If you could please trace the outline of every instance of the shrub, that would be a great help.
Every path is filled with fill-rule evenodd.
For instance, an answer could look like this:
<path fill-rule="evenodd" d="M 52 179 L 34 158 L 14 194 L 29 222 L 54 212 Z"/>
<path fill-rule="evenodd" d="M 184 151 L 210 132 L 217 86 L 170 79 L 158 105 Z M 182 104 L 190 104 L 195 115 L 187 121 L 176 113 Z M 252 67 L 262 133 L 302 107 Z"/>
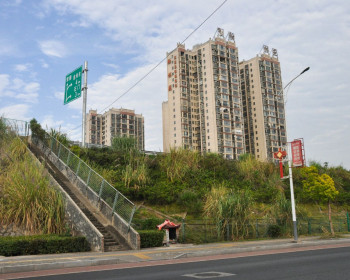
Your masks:
<path fill-rule="evenodd" d="M 189 212 L 192 213 L 199 213 L 202 209 L 202 201 L 199 195 L 196 193 L 190 190 L 184 190 L 179 196 L 177 203 L 182 206 Z"/>
<path fill-rule="evenodd" d="M 39 124 L 35 118 L 33 118 L 30 122 L 30 128 L 32 132 L 32 136 L 33 135 L 37 137 L 43 141 L 45 140 L 45 135 L 46 133 L 44 129 L 43 130 L 40 124 Z"/>
<path fill-rule="evenodd" d="M 164 237 L 164 231 L 162 230 L 141 230 L 137 232 L 140 234 L 141 246 L 141 248 L 157 247 L 162 246 Z"/>
<path fill-rule="evenodd" d="M 137 224 L 138 228 L 141 230 L 155 230 L 157 229 L 157 225 L 162 224 L 160 223 L 164 222 L 164 219 L 154 218 L 149 218 L 145 219 L 134 219 L 134 223 Z"/>
<path fill-rule="evenodd" d="M 88 243 L 84 237 L 77 237 L 54 235 L 34 235 L 32 236 L 2 237 L 0 237 L 0 255 L 7 256 L 29 255 L 34 254 L 44 254 L 63 253 L 78 252 L 82 252 L 91 251 Z"/>
<path fill-rule="evenodd" d="M 280 237 L 282 233 L 282 229 L 280 225 L 274 224 L 276 225 L 269 225 L 269 226 L 267 230 L 267 235 L 272 238 L 275 238 Z"/>

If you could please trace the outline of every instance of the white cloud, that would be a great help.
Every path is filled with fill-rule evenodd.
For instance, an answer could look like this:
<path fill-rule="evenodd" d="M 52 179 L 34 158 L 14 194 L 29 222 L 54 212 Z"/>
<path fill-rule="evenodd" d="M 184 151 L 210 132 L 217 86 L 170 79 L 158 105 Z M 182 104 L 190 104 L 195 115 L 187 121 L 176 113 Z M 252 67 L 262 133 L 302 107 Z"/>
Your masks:
<path fill-rule="evenodd" d="M 55 40 L 46 40 L 48 41 L 43 41 L 39 42 L 39 46 L 41 50 L 44 54 L 48 56 L 52 56 L 61 58 L 65 56 L 67 53 L 66 47 L 65 46 L 62 42 Z"/>
<path fill-rule="evenodd" d="M 0 74 L 0 101 L 2 97 L 11 98 L 19 100 L 22 102 L 32 103 L 36 103 L 38 98 L 38 93 L 40 89 L 40 84 L 36 82 L 26 82 L 21 79 L 17 78 L 12 78 L 6 74 Z"/>
<path fill-rule="evenodd" d="M 10 76 L 6 74 L 0 74 L 0 99 L 2 95 L 3 96 L 10 96 L 11 94 L 12 93 L 8 91 L 8 88 L 10 84 Z"/>
<path fill-rule="evenodd" d="M 42 68 L 46 68 L 44 69 L 49 68 L 49 64 L 44 60 L 42 59 L 40 60 Z"/>
<path fill-rule="evenodd" d="M 0 108 L 0 116 L 4 116 L 4 117 L 13 119 L 22 120 L 29 120 L 28 114 L 29 112 L 30 106 L 27 104 L 15 104 L 17 105 L 12 105 Z"/>
<path fill-rule="evenodd" d="M 29 68 L 33 67 L 32 66 L 32 64 L 28 63 L 24 64 L 18 64 L 14 66 L 14 70 L 18 72 L 22 72 L 29 71 Z"/>

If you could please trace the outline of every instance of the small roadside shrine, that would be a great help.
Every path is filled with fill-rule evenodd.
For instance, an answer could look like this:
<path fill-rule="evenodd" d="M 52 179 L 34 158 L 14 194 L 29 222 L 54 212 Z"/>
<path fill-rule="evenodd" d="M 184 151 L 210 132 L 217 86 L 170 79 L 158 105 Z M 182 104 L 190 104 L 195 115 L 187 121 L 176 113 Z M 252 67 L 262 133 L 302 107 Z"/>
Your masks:
<path fill-rule="evenodd" d="M 163 242 L 164 243 L 168 246 L 169 244 L 169 242 L 176 243 L 179 232 L 180 224 L 176 225 L 175 223 L 168 221 L 170 220 L 166 220 L 161 224 L 156 227 L 160 230 L 164 229 L 166 233 L 166 235 Z"/>

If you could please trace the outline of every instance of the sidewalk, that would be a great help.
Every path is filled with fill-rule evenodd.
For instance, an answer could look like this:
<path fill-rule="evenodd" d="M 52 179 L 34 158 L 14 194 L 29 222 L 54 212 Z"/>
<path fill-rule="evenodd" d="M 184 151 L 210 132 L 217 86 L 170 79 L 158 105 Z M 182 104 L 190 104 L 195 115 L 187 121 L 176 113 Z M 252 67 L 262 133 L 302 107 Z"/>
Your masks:
<path fill-rule="evenodd" d="M 173 244 L 168 247 L 162 247 L 129 251 L 108 252 L 104 253 L 95 252 L 62 254 L 52 255 L 38 255 L 10 257 L 0 257 L 0 279 L 2 274 L 57 269 L 90 266 L 106 265 L 128 263 L 134 263 L 165 260 L 174 260 L 186 258 L 209 256 L 247 252 L 252 252 L 268 250 L 308 247 L 316 246 L 341 244 L 350 246 L 350 234 L 345 234 L 342 238 L 328 239 L 320 239 L 320 237 L 300 237 L 298 243 L 293 242 L 293 239 L 280 239 L 256 241 L 214 243 L 202 245 L 182 244 Z"/>

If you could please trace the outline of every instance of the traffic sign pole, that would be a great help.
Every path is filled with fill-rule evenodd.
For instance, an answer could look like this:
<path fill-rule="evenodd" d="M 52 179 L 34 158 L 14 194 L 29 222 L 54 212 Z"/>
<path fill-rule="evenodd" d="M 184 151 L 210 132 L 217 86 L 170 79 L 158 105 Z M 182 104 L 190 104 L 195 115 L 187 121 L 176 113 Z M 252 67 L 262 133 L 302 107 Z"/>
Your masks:
<path fill-rule="evenodd" d="M 84 78 L 83 97 L 83 107 L 82 112 L 83 116 L 82 121 L 82 147 L 85 147 L 85 138 L 86 120 L 86 112 L 87 94 L 87 77 L 88 67 L 88 63 L 86 60 L 84 63 L 84 68 L 83 72 L 84 74 Z"/>

